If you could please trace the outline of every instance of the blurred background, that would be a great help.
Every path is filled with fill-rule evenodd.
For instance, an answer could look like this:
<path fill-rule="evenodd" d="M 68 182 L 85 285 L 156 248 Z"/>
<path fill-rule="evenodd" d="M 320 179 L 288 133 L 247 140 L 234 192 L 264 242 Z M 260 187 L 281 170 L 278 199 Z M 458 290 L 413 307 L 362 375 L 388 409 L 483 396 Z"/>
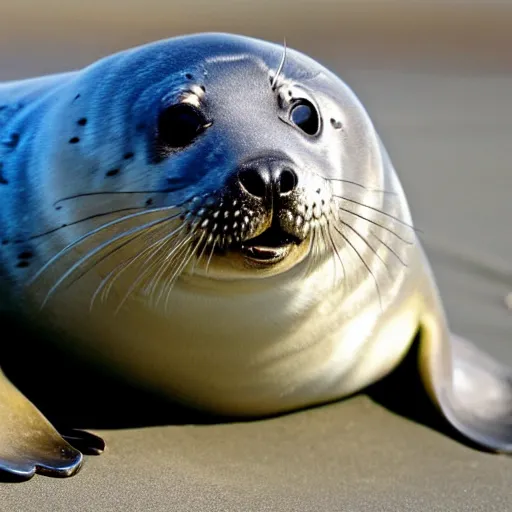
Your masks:
<path fill-rule="evenodd" d="M 283 42 L 312 56 L 338 73 L 363 101 L 381 134 L 408 194 L 413 214 L 435 271 L 453 329 L 474 339 L 494 353 L 512 364 L 512 313 L 505 298 L 512 292 L 512 1 L 472 0 L 255 0 L 81 0 L 0 0 L 0 80 L 9 80 L 78 68 L 112 52 L 162 38 L 198 31 L 228 31 Z"/>

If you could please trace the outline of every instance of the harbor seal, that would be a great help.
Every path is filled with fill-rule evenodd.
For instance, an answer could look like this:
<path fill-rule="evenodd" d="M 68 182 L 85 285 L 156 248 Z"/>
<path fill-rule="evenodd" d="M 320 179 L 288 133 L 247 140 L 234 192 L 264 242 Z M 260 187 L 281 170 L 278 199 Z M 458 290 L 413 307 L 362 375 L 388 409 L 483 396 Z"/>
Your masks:
<path fill-rule="evenodd" d="M 83 355 L 174 401 L 221 416 L 244 418 L 265 417 L 337 400 L 364 389 L 389 375 L 405 358 L 418 338 L 417 372 L 438 413 L 465 437 L 488 450 L 511 451 L 512 372 L 463 339 L 451 334 L 431 269 L 419 242 L 400 180 L 365 108 L 345 82 L 308 56 L 269 42 L 228 34 L 197 34 L 160 41 L 109 56 L 81 70 L 0 85 L 0 262 L 3 311 L 36 326 L 62 348 Z M 82 464 L 82 452 L 101 452 L 101 441 L 86 432 L 64 437 L 6 377 L 0 379 L 0 469 L 28 479 L 35 472 L 56 476 L 72 476 Z M 2 335 L 3 348 L 15 341 Z"/>

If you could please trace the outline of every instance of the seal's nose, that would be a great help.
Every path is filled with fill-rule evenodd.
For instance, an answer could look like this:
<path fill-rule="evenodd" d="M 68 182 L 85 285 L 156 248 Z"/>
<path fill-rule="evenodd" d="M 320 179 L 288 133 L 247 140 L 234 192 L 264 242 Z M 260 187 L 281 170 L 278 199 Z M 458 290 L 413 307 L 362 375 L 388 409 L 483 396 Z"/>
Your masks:
<path fill-rule="evenodd" d="M 294 190 L 298 183 L 297 174 L 289 163 L 272 161 L 257 160 L 243 166 L 238 173 L 238 180 L 241 187 L 245 192 L 255 197 L 262 199 L 272 195 L 285 196 Z"/>

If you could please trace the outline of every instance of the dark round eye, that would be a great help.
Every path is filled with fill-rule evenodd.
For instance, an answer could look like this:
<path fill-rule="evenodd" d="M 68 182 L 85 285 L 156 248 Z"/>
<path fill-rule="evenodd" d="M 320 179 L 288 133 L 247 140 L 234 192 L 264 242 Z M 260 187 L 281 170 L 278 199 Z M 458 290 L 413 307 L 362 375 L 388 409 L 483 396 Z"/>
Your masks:
<path fill-rule="evenodd" d="M 199 134 L 203 132 L 208 124 L 207 120 L 203 113 L 196 107 L 190 104 L 184 103 L 180 103 L 172 106 L 163 111 L 160 115 L 158 122 L 158 135 L 161 143 L 167 147 L 172 148 L 182 148 L 188 146 Z"/>
<path fill-rule="evenodd" d="M 301 101 L 293 105 L 290 112 L 290 118 L 292 122 L 308 135 L 316 135 L 319 129 L 319 118 L 315 107 L 309 102 L 305 100 L 301 100 Z"/>

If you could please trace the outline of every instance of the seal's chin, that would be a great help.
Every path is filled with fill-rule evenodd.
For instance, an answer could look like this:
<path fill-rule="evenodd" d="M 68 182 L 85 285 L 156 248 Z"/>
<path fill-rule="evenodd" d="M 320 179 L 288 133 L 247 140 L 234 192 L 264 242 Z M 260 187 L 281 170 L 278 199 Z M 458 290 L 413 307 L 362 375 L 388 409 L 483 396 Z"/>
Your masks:
<path fill-rule="evenodd" d="M 300 245 L 301 240 L 275 226 L 271 227 L 258 236 L 242 243 L 239 249 L 240 252 L 249 262 L 259 266 L 269 266 L 274 265 L 284 260 L 292 251 L 294 247 Z"/>

